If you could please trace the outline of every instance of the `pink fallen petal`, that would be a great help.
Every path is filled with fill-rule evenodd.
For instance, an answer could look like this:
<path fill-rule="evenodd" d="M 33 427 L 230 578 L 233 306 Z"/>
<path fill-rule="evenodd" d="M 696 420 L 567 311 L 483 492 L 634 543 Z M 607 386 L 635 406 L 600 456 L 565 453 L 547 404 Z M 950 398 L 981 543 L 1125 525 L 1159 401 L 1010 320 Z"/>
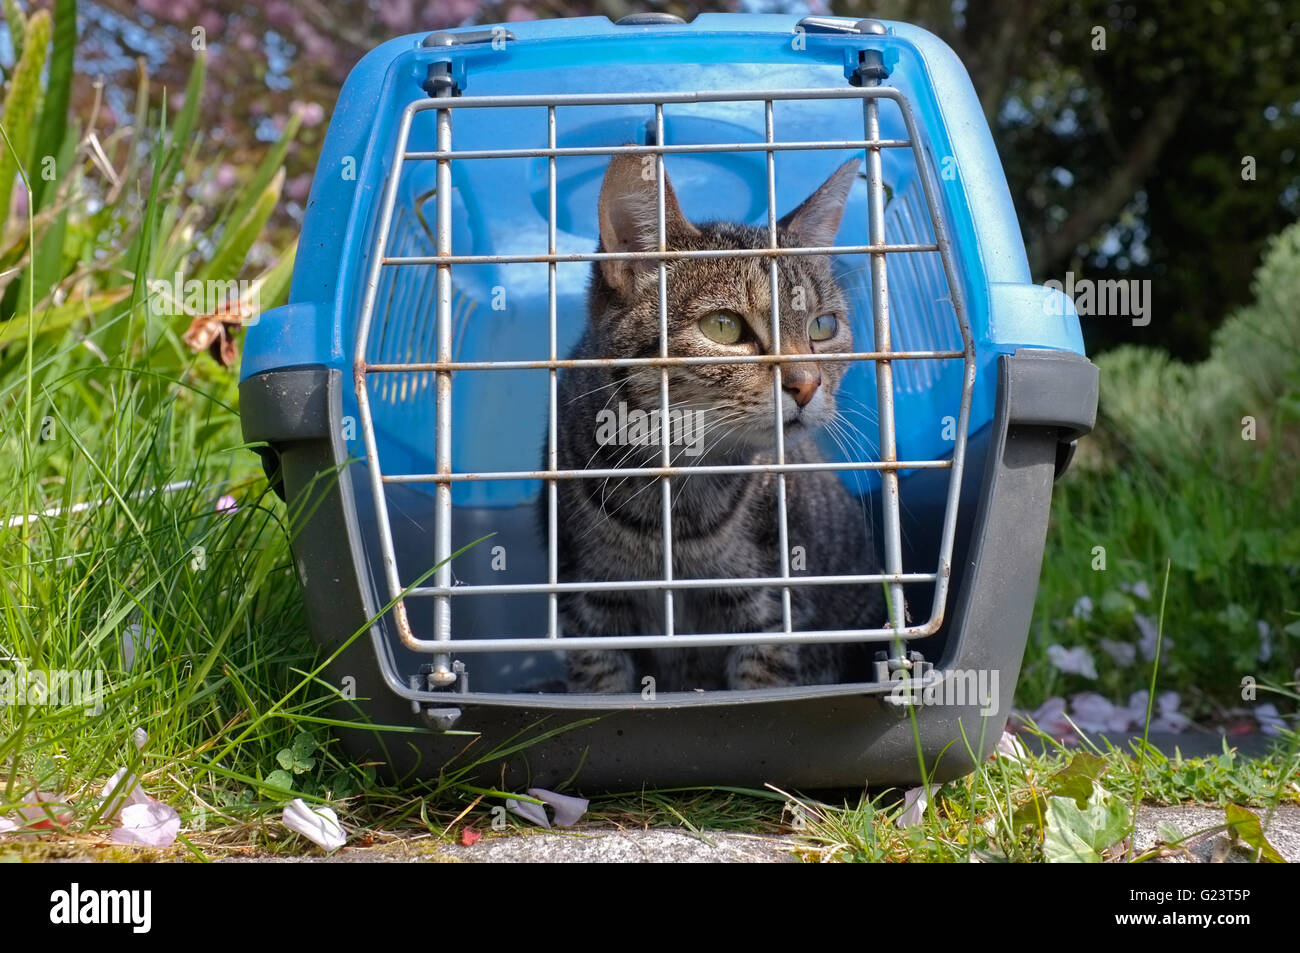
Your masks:
<path fill-rule="evenodd" d="M 1190 726 L 1192 720 L 1187 716 L 1179 712 L 1163 713 L 1151 720 L 1151 732 L 1168 733 L 1180 733 Z"/>
<path fill-rule="evenodd" d="M 1120 589 L 1144 600 L 1149 600 L 1151 597 L 1151 593 L 1147 583 L 1143 580 L 1131 585 L 1121 584 Z"/>
<path fill-rule="evenodd" d="M 26 802 L 18 811 L 23 827 L 30 830 L 44 830 L 61 829 L 71 822 L 72 816 L 71 812 L 58 810 L 57 805 L 66 805 L 66 801 L 63 797 L 35 791 L 28 795 Z"/>
<path fill-rule="evenodd" d="M 1254 710 L 1254 715 L 1260 726 L 1261 733 L 1268 735 L 1276 735 L 1286 728 L 1286 722 L 1280 715 L 1276 706 L 1272 703 L 1263 703 L 1256 706 Z"/>
<path fill-rule="evenodd" d="M 1055 644 L 1047 647 L 1047 655 L 1052 665 L 1064 674 L 1076 674 L 1091 680 L 1096 680 L 1098 676 L 1093 657 L 1086 647 L 1080 646 L 1068 649 Z"/>
<path fill-rule="evenodd" d="M 152 800 L 148 803 L 130 805 L 121 810 L 121 826 L 109 835 L 112 842 L 125 845 L 156 847 L 170 846 L 177 838 L 180 828 L 180 819 L 178 813 L 168 805 Z"/>
<path fill-rule="evenodd" d="M 910 789 L 905 793 L 903 810 L 896 822 L 897 826 L 901 828 L 918 826 L 927 807 L 931 791 L 925 786 Z"/>
<path fill-rule="evenodd" d="M 132 669 L 138 657 L 142 657 L 150 652 L 156 643 L 156 630 L 151 627 L 146 633 L 140 623 L 131 623 L 122 631 L 121 646 L 124 667 L 128 672 Z"/>
<path fill-rule="evenodd" d="M 1145 725 L 1147 717 L 1148 693 L 1145 689 L 1131 693 L 1126 709 L 1133 722 L 1139 725 Z"/>
<path fill-rule="evenodd" d="M 1100 641 L 1100 647 L 1115 663 L 1118 667 L 1125 668 L 1135 664 L 1137 653 L 1137 647 L 1134 643 L 1116 641 L 1103 637 Z"/>
<path fill-rule="evenodd" d="M 126 807 L 150 803 L 154 800 L 145 793 L 134 775 L 127 777 L 127 768 L 121 768 L 110 777 L 101 793 L 101 798 L 110 799 L 103 816 L 115 821 Z"/>
<path fill-rule="evenodd" d="M 1106 718 L 1105 730 L 1116 733 L 1128 732 L 1135 720 L 1128 709 L 1117 704 L 1112 704 L 1107 701 L 1110 706 L 1109 714 Z"/>
<path fill-rule="evenodd" d="M 1256 620 L 1259 643 L 1257 658 L 1262 663 L 1266 663 L 1272 658 L 1274 651 L 1272 635 L 1272 628 L 1266 620 Z"/>
<path fill-rule="evenodd" d="M 539 826 L 549 829 L 551 826 L 544 807 L 540 804 L 529 802 L 508 799 L 506 803 L 507 809 L 514 813 Z"/>
<path fill-rule="evenodd" d="M 1179 711 L 1180 697 L 1176 691 L 1165 691 L 1158 696 L 1156 706 L 1156 713 L 1152 719 L 1151 730 L 1164 733 L 1179 733 L 1186 729 L 1191 723 L 1191 719 Z"/>
<path fill-rule="evenodd" d="M 310 840 L 327 851 L 332 852 L 344 846 L 347 838 L 334 811 L 329 808 L 312 808 L 301 799 L 294 799 L 285 809 L 281 820 L 286 827 Z"/>
<path fill-rule="evenodd" d="M 1060 697 L 1051 697 L 1032 713 L 1030 717 L 1039 730 L 1051 737 L 1059 739 L 1073 734 L 1074 730 L 1065 716 L 1066 701 Z"/>
<path fill-rule="evenodd" d="M 20 829 L 21 825 L 17 822 L 5 817 L 0 817 L 0 835 L 15 831 Z"/>
<path fill-rule="evenodd" d="M 1158 641 L 1160 645 L 1162 654 L 1166 654 L 1173 648 L 1174 642 L 1166 636 L 1160 636 L 1157 619 L 1140 614 L 1134 614 L 1134 621 L 1142 636 L 1138 644 L 1145 660 L 1150 661 L 1154 659 Z"/>
<path fill-rule="evenodd" d="M 1101 732 L 1110 730 L 1116 715 L 1115 706 L 1102 696 L 1096 693 L 1080 693 L 1071 699 L 1072 718 L 1079 728 L 1091 732 Z M 1126 714 L 1123 718 L 1124 727 L 1128 727 Z"/>
<path fill-rule="evenodd" d="M 1022 762 L 1028 758 L 1028 751 L 1015 735 L 1008 731 L 1004 731 L 996 746 L 994 756 L 1001 756 L 1017 762 Z"/>
<path fill-rule="evenodd" d="M 586 812 L 590 802 L 583 798 L 564 795 L 538 788 L 530 788 L 526 793 L 542 801 L 554 810 L 554 826 L 559 827 L 570 827 L 577 823 Z"/>

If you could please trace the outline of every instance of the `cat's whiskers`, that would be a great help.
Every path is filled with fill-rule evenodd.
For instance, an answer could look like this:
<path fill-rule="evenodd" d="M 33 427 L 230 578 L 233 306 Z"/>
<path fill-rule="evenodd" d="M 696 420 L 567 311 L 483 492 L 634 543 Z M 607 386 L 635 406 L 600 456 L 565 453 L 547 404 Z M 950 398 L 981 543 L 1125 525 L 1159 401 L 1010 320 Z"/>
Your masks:
<path fill-rule="evenodd" d="M 857 444 L 853 437 L 857 430 L 838 412 L 827 425 L 827 429 L 832 439 L 848 461 L 863 459 L 851 451 L 851 447 L 856 449 Z M 855 488 L 863 517 L 864 538 L 870 535 L 871 519 L 871 497 L 865 485 L 861 471 L 851 471 L 853 475 Z"/>
<path fill-rule="evenodd" d="M 876 443 L 871 437 L 846 419 L 841 417 L 842 424 L 867 446 L 868 453 L 863 459 L 879 459 Z M 900 504 L 903 514 L 910 517 L 913 513 L 905 498 L 900 496 Z M 904 528 L 902 538 L 905 543 L 909 538 L 909 532 Z M 869 507 L 869 497 L 863 497 L 867 501 Z"/>
<path fill-rule="evenodd" d="M 621 381 L 611 382 L 618 385 L 607 397 L 605 402 L 597 412 L 597 415 L 607 409 L 611 400 L 618 394 L 622 387 L 628 383 L 631 377 L 624 377 Z M 602 448 L 598 443 L 595 450 L 585 463 L 583 469 L 591 468 L 591 464 Z M 607 384 L 602 386 L 611 386 Z M 599 390 L 604 388 L 596 388 Z"/>
<path fill-rule="evenodd" d="M 652 451 L 654 449 L 633 444 L 629 444 L 621 450 L 620 455 L 611 464 L 609 469 L 624 469 L 624 463 L 630 459 L 638 450 Z M 600 512 L 606 513 L 606 505 L 611 489 L 609 485 L 612 476 L 607 476 L 601 482 Z M 628 477 L 622 477 L 612 490 L 614 493 Z M 647 461 L 634 461 L 638 462 L 649 462 Z"/>
<path fill-rule="evenodd" d="M 646 449 L 651 453 L 658 454 L 660 451 L 660 445 L 653 441 L 651 444 L 641 449 Z M 721 424 L 711 422 L 713 425 L 706 429 L 705 434 L 697 435 L 697 439 L 701 439 Z M 625 476 L 620 479 L 618 484 L 613 487 L 614 493 L 631 477 Z M 622 467 L 622 461 L 628 457 L 629 453 L 625 453 L 614 465 L 616 467 Z M 674 463 L 689 446 L 683 446 L 682 450 L 677 453 L 676 457 L 670 459 Z M 651 459 L 647 459 L 643 464 L 652 466 L 656 463 Z M 602 512 L 604 509 L 604 504 L 606 496 L 604 490 L 602 493 Z M 675 409 L 693 409 L 691 408 L 674 408 L 670 406 L 670 410 Z M 606 488 L 608 485 L 608 480 L 613 477 L 605 479 Z M 638 449 L 635 445 L 632 449 Z M 705 408 L 697 408 L 702 410 Z"/>
<path fill-rule="evenodd" d="M 611 381 L 574 396 L 573 398 L 565 402 L 562 406 L 566 408 L 577 401 L 607 388 L 612 387 L 616 388 L 615 393 L 629 382 L 630 376 L 624 376 L 623 378 Z M 612 399 L 613 393 L 607 399 L 604 407 L 607 407 L 610 399 Z"/>
<path fill-rule="evenodd" d="M 710 452 L 723 444 L 726 438 L 735 433 L 736 427 L 727 426 L 727 431 L 723 434 L 724 440 L 713 440 L 694 464 L 698 466 L 705 463 Z M 746 411 L 739 411 L 720 421 L 718 425 L 710 429 L 711 432 L 740 418 L 746 416 Z M 670 518 L 672 510 L 675 510 L 680 500 L 685 497 L 686 493 L 675 493 L 670 509 Z M 686 481 L 697 474 L 691 473 L 689 466 L 682 476 L 679 486 L 684 485 Z"/>
<path fill-rule="evenodd" d="M 644 480 L 644 485 L 635 490 L 631 495 L 612 510 L 605 510 L 609 492 L 616 492 L 632 477 L 624 475 L 612 489 L 607 486 L 612 477 L 608 477 L 603 481 L 600 510 L 604 515 L 602 520 L 592 524 L 578 539 L 582 539 L 633 501 L 649 487 L 658 483 L 658 478 L 637 478 Z M 743 412 L 734 412 L 709 422 L 709 426 L 701 433 L 697 435 L 697 439 L 702 440 L 717 429 L 744 415 Z M 684 445 L 670 459 L 669 465 L 673 466 L 690 447 Z M 646 448 L 632 448 L 658 451 L 659 447 L 654 446 Z M 679 498 L 680 494 L 674 497 L 674 507 Z M 650 465 L 654 465 L 654 461 L 645 461 Z M 620 460 L 628 457 L 626 452 Z M 686 466 L 683 470 L 689 471 L 690 467 Z"/>
<path fill-rule="evenodd" d="M 644 480 L 644 485 L 638 488 L 625 500 L 613 510 L 605 514 L 606 519 L 611 517 L 624 507 L 630 504 L 648 488 L 658 483 L 658 478 L 638 478 Z M 688 448 L 684 447 L 670 458 L 669 465 L 673 467 Z M 727 418 L 716 423 L 705 432 L 706 435 L 724 425 L 732 418 Z M 682 470 L 687 472 L 682 475 L 682 481 L 689 477 L 690 466 L 684 466 Z M 616 490 L 631 477 L 624 477 L 614 489 Z M 673 507 L 683 494 L 675 493 Z M 602 512 L 604 510 L 602 498 Z M 679 482 L 679 487 L 683 484 Z"/>
<path fill-rule="evenodd" d="M 870 421 L 866 414 L 852 409 L 837 410 L 833 419 L 837 420 L 847 435 L 851 435 L 854 439 L 854 447 L 863 451 L 863 459 L 879 459 L 878 446 L 872 436 L 863 430 L 849 419 L 847 415 L 852 414 L 868 419 L 874 429 L 874 421 Z"/>
<path fill-rule="evenodd" d="M 874 426 L 878 425 L 878 414 L 875 406 L 847 392 L 842 392 L 837 395 L 840 400 L 846 400 L 851 403 L 855 404 L 859 408 L 855 411 L 860 414 Z"/>
<path fill-rule="evenodd" d="M 648 445 L 644 445 L 629 443 L 616 460 L 614 460 L 610 468 L 615 469 L 623 468 L 625 462 L 639 449 L 647 450 L 647 460 L 637 462 L 647 465 L 653 465 L 649 458 L 650 453 L 658 452 L 657 444 L 652 442 Z M 605 512 L 606 502 L 610 492 L 609 481 L 614 477 L 607 477 L 602 480 L 600 507 L 601 512 Z M 591 463 L 604 447 L 598 445 L 596 450 L 588 460 L 585 468 L 590 468 Z M 615 493 L 627 477 L 623 477 L 613 489 Z M 670 403 L 670 411 L 675 408 Z M 682 405 L 678 404 L 679 410 Z"/>

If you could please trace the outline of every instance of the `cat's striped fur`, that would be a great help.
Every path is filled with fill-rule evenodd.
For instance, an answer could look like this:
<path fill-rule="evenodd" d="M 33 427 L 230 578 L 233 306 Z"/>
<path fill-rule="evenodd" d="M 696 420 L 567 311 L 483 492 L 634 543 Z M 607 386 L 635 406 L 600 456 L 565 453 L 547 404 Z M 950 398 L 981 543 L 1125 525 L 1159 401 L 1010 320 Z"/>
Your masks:
<path fill-rule="evenodd" d="M 824 684 L 843 680 L 850 658 L 863 654 L 843 645 L 784 644 L 684 650 L 568 652 L 569 692 L 641 691 L 643 677 L 651 676 L 658 691 Z M 673 578 L 780 576 L 776 475 L 745 474 L 672 477 Z M 659 478 L 557 480 L 560 581 L 663 578 L 661 490 Z M 683 259 L 667 267 L 669 352 L 672 356 L 771 353 L 769 264 L 767 259 Z M 698 456 L 680 444 L 670 446 L 675 465 L 775 461 L 772 369 L 758 363 L 676 366 L 668 371 L 671 407 L 701 413 Z M 560 372 L 558 453 L 560 469 L 658 466 L 662 450 L 657 439 L 647 446 L 602 442 L 597 420 L 620 403 L 646 412 L 660 407 L 659 368 L 597 368 Z M 798 576 L 876 572 L 878 563 L 862 507 L 831 471 L 787 474 L 788 537 Z M 604 262 L 593 266 L 586 331 L 573 357 L 648 357 L 660 354 L 657 270 L 654 263 Z M 846 301 L 824 257 L 778 257 L 781 352 L 853 351 Z M 599 211 L 602 249 L 613 252 L 657 249 L 653 167 L 630 155 L 612 159 L 602 186 Z M 780 588 L 747 588 L 674 591 L 674 632 L 777 632 L 783 627 Z M 812 434 L 836 415 L 835 393 L 848 365 L 829 361 L 784 364 L 782 401 L 787 463 L 820 460 Z M 663 592 L 609 590 L 560 596 L 563 635 L 651 634 L 664 632 Z M 883 623 L 883 599 L 878 586 L 807 586 L 791 588 L 792 625 L 797 630 L 867 628 Z M 779 225 L 778 240 L 783 247 L 832 245 L 858 164 L 848 162 Z M 725 249 L 767 247 L 767 229 L 732 223 L 690 224 L 665 179 L 667 242 L 669 249 Z M 721 345 L 701 332 L 700 317 L 715 312 L 734 313 L 746 320 L 746 341 Z M 813 344 L 808 323 L 822 314 L 839 317 L 835 338 Z"/>

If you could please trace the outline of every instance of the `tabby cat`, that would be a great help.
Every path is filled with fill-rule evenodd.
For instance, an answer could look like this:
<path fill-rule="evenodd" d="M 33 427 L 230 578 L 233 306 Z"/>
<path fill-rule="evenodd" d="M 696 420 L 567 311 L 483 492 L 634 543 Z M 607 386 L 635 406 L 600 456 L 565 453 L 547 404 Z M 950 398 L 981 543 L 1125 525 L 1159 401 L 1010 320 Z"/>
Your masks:
<path fill-rule="evenodd" d="M 558 463 L 560 470 L 659 466 L 665 437 L 675 465 L 775 463 L 773 372 L 768 364 L 680 365 L 669 369 L 669 426 L 658 426 L 661 370 L 652 366 L 567 369 L 559 377 Z M 858 650 L 850 645 L 780 643 L 771 645 L 643 651 L 568 651 L 568 692 L 639 692 L 649 675 L 658 691 L 758 688 L 839 682 Z M 672 477 L 672 566 L 674 578 L 780 576 L 776 477 L 769 473 Z M 655 477 L 557 480 L 560 581 L 663 579 L 661 479 Z M 675 260 L 667 265 L 669 355 L 728 356 L 772 353 L 769 260 L 755 257 Z M 788 538 L 798 576 L 877 572 L 878 561 L 863 509 L 832 471 L 788 473 L 786 480 Z M 585 332 L 572 357 L 643 358 L 660 355 L 657 263 L 605 260 L 593 263 Z M 823 256 L 778 257 L 780 348 L 783 354 L 853 351 L 846 297 Z M 609 162 L 598 203 L 600 248 L 610 252 L 653 251 L 658 247 L 654 168 L 627 154 Z M 781 401 L 787 463 L 820 461 L 814 434 L 837 415 L 837 389 L 849 365 L 830 361 L 783 364 Z M 780 588 L 675 589 L 674 632 L 681 633 L 769 632 L 783 629 Z M 560 614 L 565 637 L 663 633 L 665 600 L 660 590 L 603 590 L 561 594 Z M 792 586 L 792 623 L 794 630 L 855 629 L 881 625 L 885 614 L 880 586 Z M 778 225 L 779 246 L 831 246 L 859 165 L 848 161 Z M 689 223 L 665 176 L 666 241 L 670 250 L 759 248 L 768 246 L 767 228 L 727 222 Z"/>

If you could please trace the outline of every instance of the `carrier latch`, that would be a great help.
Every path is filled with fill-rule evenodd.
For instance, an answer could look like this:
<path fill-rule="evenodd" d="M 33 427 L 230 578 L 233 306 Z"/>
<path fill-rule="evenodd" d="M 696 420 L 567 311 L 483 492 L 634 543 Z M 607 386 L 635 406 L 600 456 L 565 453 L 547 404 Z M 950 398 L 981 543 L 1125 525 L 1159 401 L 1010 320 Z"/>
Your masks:
<path fill-rule="evenodd" d="M 888 78 L 891 71 L 885 62 L 884 53 L 879 49 L 863 49 L 858 52 L 858 64 L 849 79 L 851 85 L 858 87 L 875 87 Z M 881 29 L 859 30 L 879 36 L 885 32 L 883 25 L 875 21 L 861 21 L 873 23 Z"/>
<path fill-rule="evenodd" d="M 421 44 L 426 49 L 467 46 L 489 43 L 497 49 L 499 44 L 516 41 L 516 36 L 510 31 L 499 25 L 488 29 L 453 32 L 437 31 L 426 36 Z M 460 95 L 461 89 L 453 74 L 451 61 L 437 61 L 429 64 L 422 88 L 433 98 Z"/>
<path fill-rule="evenodd" d="M 921 701 L 921 691 L 930 681 L 935 672 L 933 663 L 926 661 L 919 651 L 910 651 L 904 656 L 888 657 L 888 653 L 882 650 L 876 653 L 875 676 L 878 683 L 892 685 L 903 690 L 895 690 L 881 696 L 885 703 L 902 709 Z"/>
<path fill-rule="evenodd" d="M 451 730 L 462 715 L 462 709 L 455 707 L 429 707 L 422 710 L 422 716 L 429 726 L 441 731 Z"/>
<path fill-rule="evenodd" d="M 441 677 L 434 677 L 439 667 L 434 663 L 427 663 L 420 666 L 419 673 L 424 682 L 423 690 L 443 692 L 454 691 L 458 693 L 467 693 L 469 689 L 467 668 L 464 662 L 460 660 L 454 660 L 451 665 L 451 681 L 446 681 L 445 669 Z"/>
<path fill-rule="evenodd" d="M 430 704 L 413 697 L 411 704 L 413 713 L 423 719 L 429 726 L 442 731 L 450 730 L 461 716 L 462 710 L 458 707 Z M 434 666 L 429 663 L 420 667 L 419 674 L 408 675 L 408 684 L 413 692 L 432 691 L 438 689 L 432 678 Z M 458 661 L 453 663 L 453 670 L 457 673 L 461 692 L 468 691 L 468 682 L 464 664 Z"/>
<path fill-rule="evenodd" d="M 908 671 L 912 679 L 922 679 L 933 670 L 933 664 L 925 659 L 919 651 L 910 651 L 903 655 L 890 656 L 884 649 L 875 653 L 874 669 L 876 681 L 885 682 L 893 680 L 893 673 L 900 671 Z"/>

